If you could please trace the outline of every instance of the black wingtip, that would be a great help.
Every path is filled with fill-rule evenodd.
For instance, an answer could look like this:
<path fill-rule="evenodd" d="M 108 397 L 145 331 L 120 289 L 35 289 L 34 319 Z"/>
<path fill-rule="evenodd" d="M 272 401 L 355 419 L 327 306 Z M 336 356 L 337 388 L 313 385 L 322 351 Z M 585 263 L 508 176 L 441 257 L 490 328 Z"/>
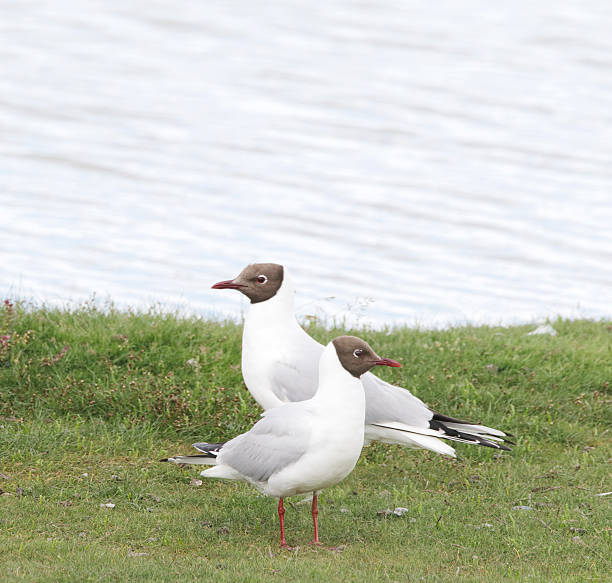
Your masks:
<path fill-rule="evenodd" d="M 436 430 L 442 431 L 449 437 L 469 443 L 506 451 L 511 451 L 511 448 L 504 444 L 514 445 L 514 443 L 502 438 L 504 443 L 488 439 L 485 437 L 471 433 L 465 432 L 449 427 L 446 423 L 451 422 L 471 425 L 471 423 L 457 420 L 453 418 L 435 413 L 433 418 L 430 421 L 430 428 Z"/>
<path fill-rule="evenodd" d="M 208 443 L 204 442 L 205 443 L 195 443 L 191 445 L 200 452 L 205 454 L 214 455 L 214 456 L 218 455 L 221 449 L 225 444 L 225 442 L 212 443 Z"/>
<path fill-rule="evenodd" d="M 495 447 L 502 450 L 507 451 L 512 451 L 511 448 L 506 446 L 506 445 L 500 443 L 493 447 Z M 514 445 L 513 443 L 512 445 Z"/>

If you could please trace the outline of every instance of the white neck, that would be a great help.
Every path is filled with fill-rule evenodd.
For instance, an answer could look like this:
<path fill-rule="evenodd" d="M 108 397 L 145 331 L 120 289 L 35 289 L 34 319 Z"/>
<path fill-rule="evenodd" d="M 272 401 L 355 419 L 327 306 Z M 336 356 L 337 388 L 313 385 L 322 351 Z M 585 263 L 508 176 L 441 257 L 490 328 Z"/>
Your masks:
<path fill-rule="evenodd" d="M 317 391 L 313 397 L 313 401 L 324 401 L 328 404 L 335 403 L 344 408 L 350 407 L 353 403 L 357 409 L 362 408 L 365 412 L 365 398 L 363 386 L 360 380 L 349 373 L 341 364 L 338 358 L 334 344 L 331 341 L 325 348 L 321 356 L 319 363 L 319 383 Z"/>
<path fill-rule="evenodd" d="M 294 301 L 295 289 L 286 268 L 283 268 L 283 282 L 275 295 L 266 301 L 249 304 L 245 325 L 249 322 L 256 322 L 261 325 L 270 327 L 269 326 L 281 321 L 283 322 L 290 321 L 297 323 L 294 314 Z"/>

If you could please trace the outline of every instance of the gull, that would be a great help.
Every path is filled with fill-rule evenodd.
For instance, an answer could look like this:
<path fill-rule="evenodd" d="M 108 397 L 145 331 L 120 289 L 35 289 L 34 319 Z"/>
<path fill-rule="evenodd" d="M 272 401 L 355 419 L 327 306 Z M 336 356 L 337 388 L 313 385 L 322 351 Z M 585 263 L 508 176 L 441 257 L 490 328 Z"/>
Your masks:
<path fill-rule="evenodd" d="M 280 547 L 288 547 L 285 536 L 283 498 L 312 491 L 313 544 L 320 544 L 318 529 L 318 492 L 343 480 L 355 467 L 364 443 L 365 395 L 360 377 L 376 365 L 400 367 L 398 362 L 378 356 L 366 342 L 354 336 L 342 336 L 333 340 L 323 349 L 318 367 L 319 379 L 315 394 L 308 399 L 297 402 L 285 403 L 265 411 L 261 419 L 247 432 L 236 437 L 225 443 L 198 443 L 193 445 L 203 454 L 196 456 L 178 456 L 164 460 L 176 463 L 197 463 L 214 465 L 200 473 L 203 477 L 247 481 L 265 495 L 279 498 Z M 196 457 L 198 461 L 185 461 Z"/>
<path fill-rule="evenodd" d="M 250 301 L 244 324 L 242 343 L 242 373 L 248 390 L 265 411 L 285 403 L 300 401 L 311 398 L 317 389 L 318 363 L 324 347 L 310 336 L 298 323 L 294 314 L 294 301 L 295 289 L 286 267 L 272 263 L 248 264 L 236 278 L 213 284 L 212 289 L 235 289 L 245 295 Z M 368 372 L 362 376 L 366 401 L 365 426 L 365 442 L 378 441 L 431 450 L 444 455 L 455 457 L 455 450 L 441 439 L 478 445 L 504 450 L 510 450 L 504 443 L 513 444 L 505 438 L 511 435 L 499 430 L 440 414 L 432 410 L 406 389 L 389 384 L 372 373 Z"/>

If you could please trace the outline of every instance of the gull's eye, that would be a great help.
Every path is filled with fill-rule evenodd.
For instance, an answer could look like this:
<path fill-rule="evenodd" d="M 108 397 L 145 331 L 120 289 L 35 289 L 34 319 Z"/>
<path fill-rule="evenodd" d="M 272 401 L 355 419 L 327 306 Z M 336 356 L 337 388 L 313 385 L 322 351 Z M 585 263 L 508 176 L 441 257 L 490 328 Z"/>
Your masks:
<path fill-rule="evenodd" d="M 353 352 L 353 356 L 357 358 L 358 358 L 363 354 L 363 350 L 361 349 L 357 349 Z"/>
<path fill-rule="evenodd" d="M 258 283 L 263 284 L 267 283 L 268 279 L 267 276 L 263 275 L 256 276 L 258 277 L 256 279 Z"/>

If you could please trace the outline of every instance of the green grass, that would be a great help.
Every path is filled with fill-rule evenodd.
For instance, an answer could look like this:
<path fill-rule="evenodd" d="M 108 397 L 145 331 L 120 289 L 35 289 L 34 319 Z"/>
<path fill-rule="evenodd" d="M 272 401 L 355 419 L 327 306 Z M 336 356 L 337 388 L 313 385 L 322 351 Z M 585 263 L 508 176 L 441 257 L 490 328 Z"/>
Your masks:
<path fill-rule="evenodd" d="M 168 581 L 512 581 L 575 582 L 611 580 L 610 498 L 596 495 L 610 490 L 611 434 L 612 326 L 609 322 L 555 321 L 558 337 L 525 335 L 533 326 L 505 328 L 469 327 L 440 331 L 419 331 L 403 328 L 380 331 L 351 331 L 365 337 L 380 354 L 403 361 L 403 369 L 383 370 L 385 378 L 401 384 L 443 413 L 473 419 L 515 433 L 517 446 L 510 454 L 458 444 L 459 460 L 382 444 L 367 447 L 356 469 L 342 484 L 321 493 L 319 521 L 324 548 L 310 548 L 311 528 L 309 506 L 296 497 L 286 508 L 287 538 L 294 551 L 279 550 L 276 503 L 243 484 L 206 481 L 200 487 L 189 484 L 199 471 L 156 462 L 168 454 L 189 453 L 192 440 L 224 440 L 252 426 L 260 412 L 245 388 L 240 375 L 240 327 L 232 323 L 217 323 L 156 313 L 140 314 L 83 307 L 75 310 L 33 309 L 4 305 L 0 317 L 0 337 L 11 336 L 0 349 L 0 490 L 0 578 L 1 582 Z M 324 343 L 342 331 L 312 325 L 311 333 Z M 384 511 L 397 507 L 409 508 L 400 518 Z M 99 507 L 108 501 L 116 505 L 112 509 Z"/>

